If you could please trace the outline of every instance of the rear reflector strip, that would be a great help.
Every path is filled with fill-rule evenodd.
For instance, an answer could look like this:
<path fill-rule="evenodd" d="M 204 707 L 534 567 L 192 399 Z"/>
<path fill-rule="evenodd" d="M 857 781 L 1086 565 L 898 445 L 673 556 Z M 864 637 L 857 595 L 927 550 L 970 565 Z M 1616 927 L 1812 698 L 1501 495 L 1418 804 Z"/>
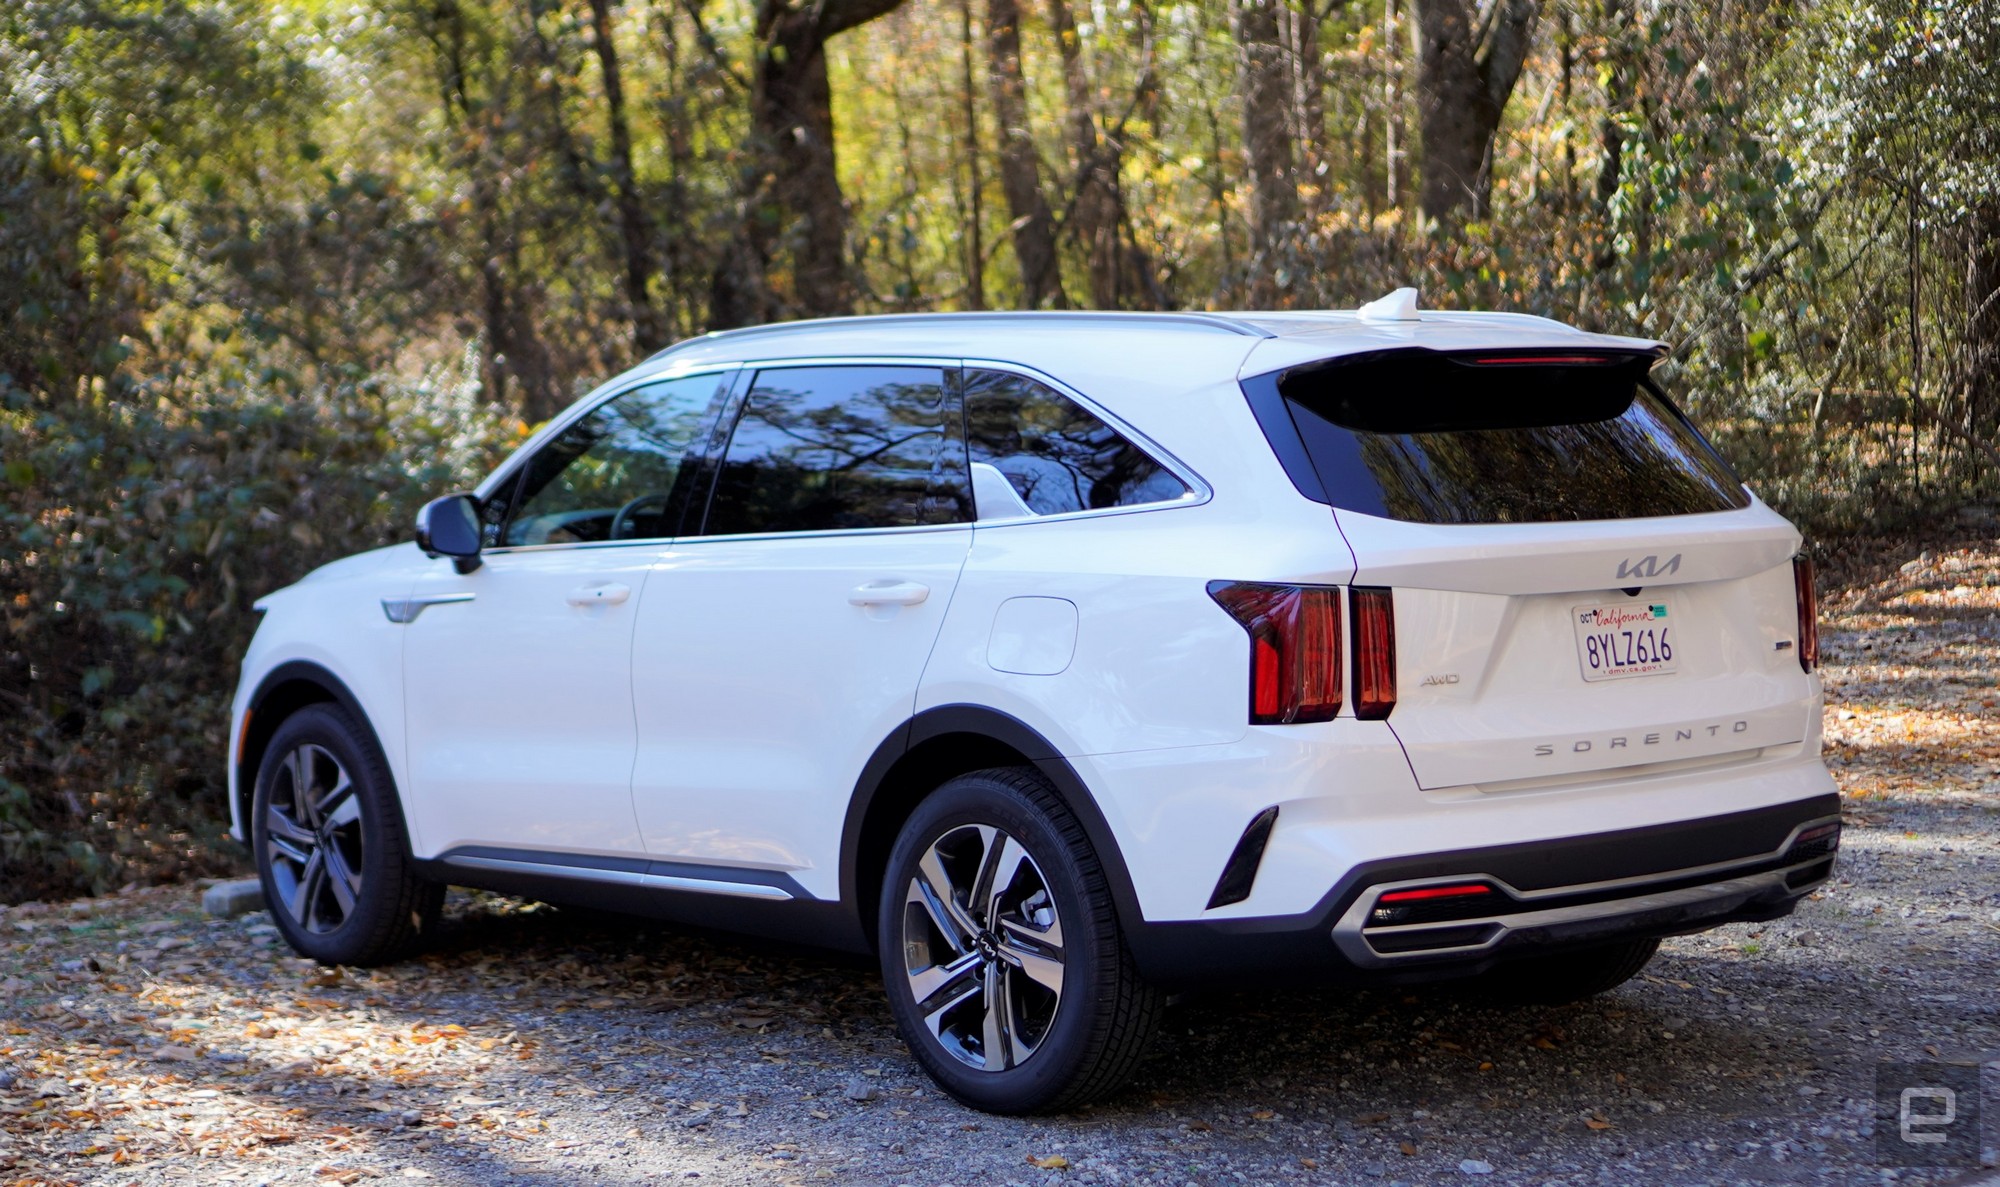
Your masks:
<path fill-rule="evenodd" d="M 1357 587 L 1352 588 L 1353 674 L 1354 716 L 1364 720 L 1386 719 L 1395 707 L 1397 697 L 1395 640 L 1392 591 L 1387 587 Z"/>
<path fill-rule="evenodd" d="M 1384 904 L 1400 902 L 1444 898 L 1489 895 L 1493 893 L 1492 888 L 1483 884 L 1467 884 L 1435 887 L 1427 887 L 1388 892 L 1381 895 L 1377 901 Z"/>

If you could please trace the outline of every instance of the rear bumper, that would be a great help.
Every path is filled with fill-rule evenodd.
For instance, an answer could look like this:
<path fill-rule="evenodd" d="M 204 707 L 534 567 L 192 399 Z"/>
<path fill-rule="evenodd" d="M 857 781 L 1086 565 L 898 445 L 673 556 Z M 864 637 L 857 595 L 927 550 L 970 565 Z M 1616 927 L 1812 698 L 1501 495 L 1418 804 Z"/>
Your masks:
<path fill-rule="evenodd" d="M 1323 979 L 1417 981 L 1472 975 L 1509 958 L 1623 940 L 1695 932 L 1731 922 L 1768 920 L 1785 915 L 1831 875 L 1839 840 L 1839 797 L 1825 795 L 1727 815 L 1582 836 L 1378 860 L 1354 868 L 1311 910 L 1297 915 L 1143 924 L 1127 936 L 1143 974 L 1171 985 L 1293 974 Z M 1483 892 L 1402 908 L 1383 903 L 1384 894 L 1447 887 L 1484 887 Z"/>

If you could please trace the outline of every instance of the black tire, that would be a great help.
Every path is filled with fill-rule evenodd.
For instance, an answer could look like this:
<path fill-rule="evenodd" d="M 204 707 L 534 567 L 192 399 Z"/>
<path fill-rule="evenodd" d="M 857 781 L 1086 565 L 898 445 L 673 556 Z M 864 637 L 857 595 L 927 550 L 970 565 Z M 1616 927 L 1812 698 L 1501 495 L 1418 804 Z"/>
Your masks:
<path fill-rule="evenodd" d="M 1499 966 L 1465 984 L 1465 991 L 1481 1000 L 1506 1005 L 1563 1005 L 1605 993 L 1639 974 L 1658 950 L 1660 940 L 1650 938 L 1555 954 L 1521 958 Z"/>
<path fill-rule="evenodd" d="M 410 866 L 404 826 L 392 779 L 373 735 L 339 705 L 309 704 L 285 720 L 272 735 L 259 768 L 248 828 L 253 855 L 273 922 L 296 952 L 327 965 L 369 966 L 391 962 L 411 953 L 423 938 L 435 932 L 445 888 L 418 876 Z"/>
<path fill-rule="evenodd" d="M 921 1066 L 942 1089 L 970 1107 L 1005 1115 L 1072 1109 L 1116 1090 L 1134 1071 L 1158 1023 L 1165 996 L 1139 979 L 1121 933 L 1105 875 L 1081 827 L 1049 785 L 1031 768 L 983 770 L 952 779 L 923 801 L 902 828 L 887 867 L 877 933 L 885 986 L 897 1026 Z M 918 882 L 926 857 L 954 892 L 955 908 L 933 907 L 923 892 L 937 877 Z M 948 1000 L 935 1034 L 918 1002 L 921 985 L 932 1005 Z M 1005 886 L 985 871 L 1011 864 Z M 1026 855 L 1022 861 L 1004 844 L 1010 837 Z"/>

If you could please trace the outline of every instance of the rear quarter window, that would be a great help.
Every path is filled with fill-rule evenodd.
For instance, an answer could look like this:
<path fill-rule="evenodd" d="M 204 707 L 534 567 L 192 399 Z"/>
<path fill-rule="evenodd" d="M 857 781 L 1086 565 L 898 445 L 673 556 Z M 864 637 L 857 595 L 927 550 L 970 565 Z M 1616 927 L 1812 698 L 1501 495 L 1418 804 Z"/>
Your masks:
<path fill-rule="evenodd" d="M 1302 493 L 1346 510 L 1411 522 L 1453 524 L 1581 521 L 1708 513 L 1746 507 L 1750 499 L 1737 475 L 1647 375 L 1652 359 L 1643 355 L 1454 354 L 1418 349 L 1355 356 L 1245 381 L 1254 411 Z"/>

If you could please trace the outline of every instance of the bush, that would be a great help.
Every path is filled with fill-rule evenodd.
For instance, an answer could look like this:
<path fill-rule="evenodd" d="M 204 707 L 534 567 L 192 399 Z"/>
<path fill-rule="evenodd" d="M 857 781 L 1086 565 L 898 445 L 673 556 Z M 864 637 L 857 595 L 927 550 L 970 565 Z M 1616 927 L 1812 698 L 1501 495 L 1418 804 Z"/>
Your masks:
<path fill-rule="evenodd" d="M 254 599 L 337 556 L 406 538 L 414 510 L 428 497 L 474 481 L 525 429 L 478 402 L 476 385 L 456 366 L 408 383 L 376 378 L 332 384 L 298 397 L 234 385 L 190 398 L 141 381 L 118 394 L 56 403 L 0 381 L 0 540 L 0 594 L 7 628 L 0 649 L 0 901 L 104 890 L 118 884 L 224 871 L 240 858 L 224 843 L 228 709 L 239 659 L 255 626 Z"/>

